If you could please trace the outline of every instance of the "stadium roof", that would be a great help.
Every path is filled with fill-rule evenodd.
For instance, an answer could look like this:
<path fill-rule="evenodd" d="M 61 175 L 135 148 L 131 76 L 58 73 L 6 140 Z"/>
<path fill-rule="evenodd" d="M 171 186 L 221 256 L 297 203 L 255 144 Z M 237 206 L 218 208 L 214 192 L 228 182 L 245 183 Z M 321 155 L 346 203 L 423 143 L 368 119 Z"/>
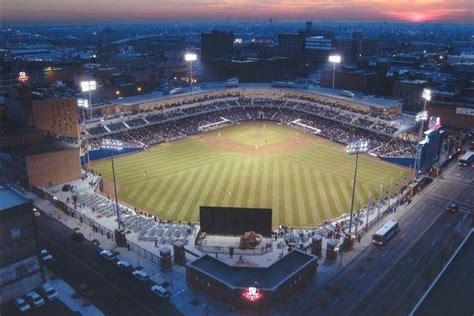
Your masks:
<path fill-rule="evenodd" d="M 286 89 L 289 92 L 310 93 L 350 102 L 358 103 L 376 108 L 388 108 L 401 105 L 400 100 L 390 99 L 359 94 L 352 98 L 341 95 L 342 90 L 335 90 L 334 94 L 330 88 L 325 88 L 317 86 L 310 86 L 306 89 L 292 88 L 280 88 L 272 87 L 272 84 L 268 83 L 240 83 L 238 87 L 228 88 L 224 82 L 220 82 L 218 83 L 207 83 L 199 86 L 195 86 L 193 92 L 188 92 L 177 94 L 166 95 L 161 92 L 156 92 L 118 99 L 110 100 L 110 103 L 127 106 L 142 104 L 146 102 L 156 102 L 175 99 L 176 98 L 204 94 L 210 92 L 216 92 L 227 89 L 231 90 L 240 89 L 244 90 L 257 89 L 273 89 L 282 91 Z"/>
<path fill-rule="evenodd" d="M 28 203 L 28 199 L 20 193 L 12 188 L 7 186 L 0 186 L 0 211 L 1 211 L 27 203 Z"/>
<path fill-rule="evenodd" d="M 316 261 L 316 257 L 297 250 L 294 250 L 267 268 L 230 266 L 223 262 L 211 256 L 206 255 L 190 263 L 189 265 L 212 277 L 228 284 L 229 286 L 243 288 L 250 286 L 256 281 L 262 288 L 269 289 L 274 288 L 294 274 L 309 264 Z"/>

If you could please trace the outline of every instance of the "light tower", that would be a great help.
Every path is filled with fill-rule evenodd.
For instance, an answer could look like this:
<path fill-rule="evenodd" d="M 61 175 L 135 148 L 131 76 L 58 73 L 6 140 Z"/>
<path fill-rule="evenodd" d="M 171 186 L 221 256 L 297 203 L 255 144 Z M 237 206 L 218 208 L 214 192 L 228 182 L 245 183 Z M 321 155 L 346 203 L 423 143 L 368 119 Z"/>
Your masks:
<path fill-rule="evenodd" d="M 83 93 L 87 92 L 88 94 L 88 102 L 83 101 L 81 102 L 84 109 L 88 107 L 89 109 L 89 114 L 91 118 L 92 116 L 92 109 L 91 92 L 97 89 L 97 85 L 96 81 L 92 80 L 90 81 L 83 81 L 79 84 L 81 84 L 81 89 Z M 88 146 L 88 139 L 85 134 L 86 123 L 85 110 L 82 112 L 84 113 L 83 124 L 83 130 L 85 142 L 84 148 L 87 156 L 87 168 L 90 173 L 90 158 Z"/>
<path fill-rule="evenodd" d="M 351 233 L 353 214 L 354 201 L 355 195 L 356 181 L 358 166 L 359 154 L 368 152 L 369 142 L 366 140 L 360 140 L 349 144 L 346 148 L 346 152 L 350 155 L 356 155 L 356 160 L 354 173 L 352 193 L 351 204 L 350 216 L 349 225 L 349 231 L 348 233 L 350 237 Z"/>
<path fill-rule="evenodd" d="M 193 92 L 193 78 L 192 65 L 193 61 L 196 61 L 197 59 L 197 55 L 194 53 L 185 53 L 184 58 L 186 62 L 189 62 L 190 72 L 190 78 L 191 88 L 191 92 Z"/>
<path fill-rule="evenodd" d="M 341 56 L 339 55 L 330 55 L 329 58 L 329 62 L 333 63 L 333 68 L 332 85 L 332 92 L 334 95 L 335 85 L 335 74 L 336 64 L 339 64 L 341 61 Z"/>
<path fill-rule="evenodd" d="M 116 183 L 115 169 L 114 162 L 114 151 L 121 151 L 123 148 L 123 144 L 122 142 L 118 140 L 108 139 L 103 139 L 101 145 L 102 148 L 111 150 L 111 161 L 114 187 L 115 201 L 117 220 L 118 228 L 120 231 L 121 227 L 121 221 L 119 205 L 118 198 Z"/>
<path fill-rule="evenodd" d="M 420 125 L 418 141 L 417 152 L 415 159 L 414 169 L 415 175 L 415 179 L 418 178 L 418 172 L 421 167 L 421 146 L 420 144 L 423 138 L 423 136 L 424 122 L 428 120 L 428 113 L 426 109 L 427 102 L 432 100 L 431 99 L 431 90 L 427 89 L 423 89 L 422 96 L 424 100 L 424 104 L 423 111 L 419 112 L 416 116 L 416 120 Z"/>

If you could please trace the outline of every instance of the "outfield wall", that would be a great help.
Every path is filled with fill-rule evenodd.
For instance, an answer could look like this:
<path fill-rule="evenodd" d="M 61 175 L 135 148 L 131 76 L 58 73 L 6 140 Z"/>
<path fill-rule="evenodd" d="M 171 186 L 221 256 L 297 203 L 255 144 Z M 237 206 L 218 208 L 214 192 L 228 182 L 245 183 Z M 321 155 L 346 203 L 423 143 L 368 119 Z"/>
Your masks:
<path fill-rule="evenodd" d="M 138 147 L 127 147 L 129 148 L 124 148 L 120 151 L 117 150 L 103 149 L 94 150 L 89 152 L 89 156 L 91 161 L 97 160 L 105 158 L 109 158 L 113 152 L 114 156 L 118 156 L 120 155 L 132 153 L 139 152 L 143 151 L 145 149 Z M 86 162 L 85 156 L 81 156 L 81 165 L 84 165 Z"/>
<path fill-rule="evenodd" d="M 379 158 L 386 161 L 406 167 L 411 168 L 414 166 L 415 162 L 415 158 L 407 157 L 382 157 L 380 156 Z"/>

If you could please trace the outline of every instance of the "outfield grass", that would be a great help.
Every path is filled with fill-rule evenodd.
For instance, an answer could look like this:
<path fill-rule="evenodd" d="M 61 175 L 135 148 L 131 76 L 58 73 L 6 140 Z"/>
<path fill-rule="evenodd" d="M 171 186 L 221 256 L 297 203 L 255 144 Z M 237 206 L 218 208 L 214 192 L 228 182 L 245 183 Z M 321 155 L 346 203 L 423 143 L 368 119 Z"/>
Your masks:
<path fill-rule="evenodd" d="M 271 124 L 245 123 L 195 136 L 153 148 L 145 152 L 116 158 L 115 164 L 120 200 L 165 219 L 199 221 L 199 206 L 267 207 L 273 209 L 273 225 L 283 224 L 293 226 L 313 226 L 349 211 L 355 158 L 346 154 L 343 147 L 330 141 L 283 126 Z M 363 154 L 359 160 L 359 169 L 356 192 L 355 207 L 360 199 L 362 205 L 369 202 L 369 192 L 378 197 L 381 183 L 388 190 L 391 177 L 395 190 L 401 172 L 406 177 L 407 170 Z M 106 179 L 111 179 L 111 162 L 107 159 L 93 162 L 93 169 L 102 173 Z"/>

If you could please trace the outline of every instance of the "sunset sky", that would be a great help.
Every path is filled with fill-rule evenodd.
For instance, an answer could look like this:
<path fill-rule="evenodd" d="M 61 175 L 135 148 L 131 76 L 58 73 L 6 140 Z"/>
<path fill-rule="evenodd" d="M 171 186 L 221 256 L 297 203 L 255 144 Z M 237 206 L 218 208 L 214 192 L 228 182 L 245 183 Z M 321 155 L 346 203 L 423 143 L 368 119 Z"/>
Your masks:
<path fill-rule="evenodd" d="M 228 17 L 237 20 L 258 20 L 271 18 L 275 21 L 304 19 L 344 21 L 395 21 L 418 22 L 435 21 L 458 22 L 474 21 L 474 0 L 322 0 L 80 0 L 0 0 L 0 11 L 8 23 L 55 22 L 71 23 L 78 22 L 114 22 L 151 21 L 222 20 Z"/>

